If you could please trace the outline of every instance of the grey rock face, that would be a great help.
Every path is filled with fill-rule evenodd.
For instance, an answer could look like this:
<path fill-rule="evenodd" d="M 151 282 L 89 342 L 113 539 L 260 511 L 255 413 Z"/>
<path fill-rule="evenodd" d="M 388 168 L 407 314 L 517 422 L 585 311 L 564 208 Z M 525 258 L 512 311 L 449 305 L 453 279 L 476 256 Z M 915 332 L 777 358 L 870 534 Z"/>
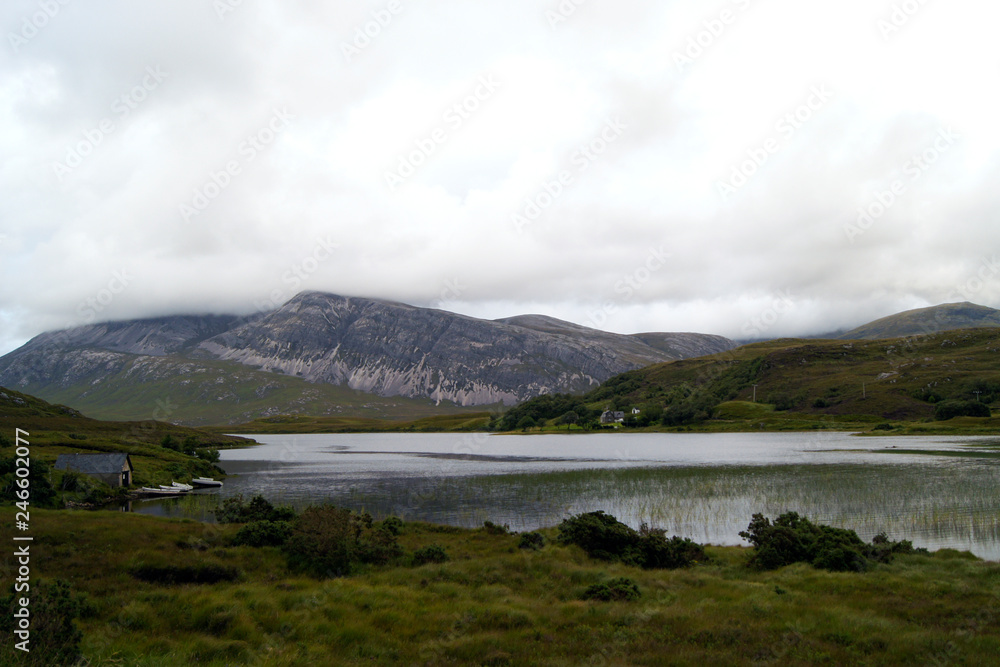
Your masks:
<path fill-rule="evenodd" d="M 231 361 L 268 372 L 297 376 L 311 382 L 336 384 L 383 396 L 402 396 L 455 402 L 462 405 L 511 404 L 543 393 L 584 391 L 619 373 L 659 362 L 723 351 L 735 346 L 726 338 L 696 334 L 643 334 L 630 336 L 608 333 L 537 315 L 489 321 L 392 302 L 305 291 L 267 315 L 248 320 L 225 316 L 164 318 L 94 325 L 40 336 L 0 360 L 0 385 L 23 387 L 45 382 L 67 387 L 100 380 L 101 373 L 120 370 L 126 362 L 125 355 L 177 358 L 177 374 L 183 373 L 181 360 L 212 359 Z M 158 375 L 169 371 L 169 364 L 159 363 Z"/>

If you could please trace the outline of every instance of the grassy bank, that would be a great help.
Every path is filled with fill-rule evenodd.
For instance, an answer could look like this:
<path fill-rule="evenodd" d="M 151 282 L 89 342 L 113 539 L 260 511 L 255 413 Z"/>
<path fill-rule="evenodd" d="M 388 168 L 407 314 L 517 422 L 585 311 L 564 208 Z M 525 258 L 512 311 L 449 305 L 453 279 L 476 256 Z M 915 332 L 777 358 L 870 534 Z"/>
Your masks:
<path fill-rule="evenodd" d="M 258 419 L 241 425 L 205 427 L 206 431 L 217 433 L 285 434 L 334 433 L 407 432 L 461 432 L 485 430 L 490 422 L 491 414 L 487 412 L 469 412 L 458 414 L 446 414 L 410 420 L 396 420 L 355 417 L 334 417 L 287 415 Z"/>
<path fill-rule="evenodd" d="M 63 578 L 85 597 L 80 621 L 83 655 L 94 665 L 256 664 L 261 665 L 351 664 L 630 665 L 693 664 L 988 664 L 1000 653 L 1000 566 L 956 552 L 901 556 L 866 573 L 832 573 L 797 564 L 768 573 L 747 569 L 750 548 L 708 548 L 710 562 L 677 571 L 650 570 L 589 559 L 579 547 L 554 544 L 552 530 L 544 531 L 550 542 L 540 551 L 518 550 L 518 537 L 484 529 L 469 530 L 415 523 L 405 523 L 398 540 L 408 551 L 434 544 L 442 547 L 451 559 L 444 563 L 370 568 L 348 577 L 321 581 L 290 574 L 280 549 L 231 546 L 239 525 L 215 525 L 105 512 L 32 511 L 32 573 L 44 579 Z M 236 580 L 210 584 L 167 585 L 147 583 L 130 574 L 140 565 L 235 568 Z M 581 600 L 589 585 L 625 576 L 637 583 L 642 597 L 629 603 Z M 13 509 L 0 510 L 4 526 L 13 523 Z"/>
<path fill-rule="evenodd" d="M 666 433 L 689 432 L 719 433 L 734 432 L 805 432 L 821 430 L 853 432 L 876 435 L 1000 435 L 1000 418 L 957 417 L 946 421 L 918 420 L 888 420 L 879 416 L 859 414 L 827 414 L 776 409 L 775 405 L 749 401 L 729 401 L 717 405 L 712 418 L 694 423 L 672 426 L 658 424 L 644 427 L 617 425 L 600 427 L 561 423 L 556 419 L 548 420 L 539 425 L 503 432 L 508 434 L 571 433 L 577 434 L 609 432 L 655 432 Z M 284 416 L 261 419 L 237 426 L 206 427 L 201 430 L 216 433 L 279 434 L 310 433 L 470 432 L 485 431 L 497 423 L 494 414 L 484 412 L 461 415 L 442 415 L 406 421 L 354 418 Z"/>

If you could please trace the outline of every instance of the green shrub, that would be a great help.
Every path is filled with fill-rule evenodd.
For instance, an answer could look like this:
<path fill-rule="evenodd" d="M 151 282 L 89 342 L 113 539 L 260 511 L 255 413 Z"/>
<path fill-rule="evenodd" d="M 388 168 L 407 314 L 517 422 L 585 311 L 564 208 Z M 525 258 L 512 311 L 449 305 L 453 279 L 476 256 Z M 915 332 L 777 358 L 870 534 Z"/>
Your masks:
<path fill-rule="evenodd" d="M 254 547 L 279 546 L 284 544 L 291 533 L 292 527 L 288 521 L 265 521 L 254 521 L 246 524 L 238 531 L 233 541 L 233 545 Z"/>
<path fill-rule="evenodd" d="M 30 581 L 30 634 L 27 653 L 14 649 L 13 644 L 22 640 L 12 633 L 17 627 L 14 613 L 20 609 L 18 599 L 27 595 L 23 593 L 12 593 L 0 599 L 0 632 L 5 638 L 2 656 L 7 653 L 17 653 L 17 659 L 5 664 L 27 665 L 31 666 L 74 665 L 81 659 L 80 646 L 82 634 L 74 622 L 80 615 L 82 607 L 82 597 L 75 594 L 66 582 L 57 580 L 52 582 Z"/>
<path fill-rule="evenodd" d="M 444 548 L 438 545 L 430 545 L 415 551 L 413 557 L 414 564 L 418 566 L 429 563 L 442 563 L 448 561 L 449 558 Z"/>
<path fill-rule="evenodd" d="M 495 535 L 506 535 L 510 534 L 510 530 L 509 525 L 505 524 L 503 525 L 499 525 L 487 520 L 484 522 L 483 527 L 488 534 Z"/>
<path fill-rule="evenodd" d="M 906 542 L 890 542 L 884 534 L 877 536 L 870 545 L 863 542 L 854 531 L 822 525 L 816 525 L 792 511 L 779 516 L 772 522 L 761 514 L 754 514 L 747 530 L 739 534 L 756 548 L 749 562 L 752 567 L 764 570 L 774 569 L 799 562 L 809 563 L 818 568 L 834 571 L 865 571 L 877 562 L 888 563 L 896 553 L 913 553 L 912 543 Z"/>
<path fill-rule="evenodd" d="M 402 531 L 404 523 L 399 517 L 391 516 L 384 519 L 380 524 L 382 528 L 394 536 L 398 536 Z"/>
<path fill-rule="evenodd" d="M 50 508 L 62 506 L 57 493 L 50 483 L 50 466 L 43 461 L 32 459 L 28 471 L 29 504 L 37 508 Z M 21 488 L 18 484 L 16 475 L 17 463 L 17 457 L 0 458 L 0 502 L 10 504 L 16 500 L 15 491 Z"/>
<path fill-rule="evenodd" d="M 614 601 L 632 601 L 641 598 L 641 592 L 636 583 L 631 579 L 624 577 L 619 577 L 606 582 L 592 585 L 586 589 L 582 596 L 583 600 Z"/>
<path fill-rule="evenodd" d="M 948 400 L 937 404 L 935 411 L 935 419 L 938 421 L 945 421 L 960 416 L 983 417 L 991 417 L 991 411 L 987 404 L 977 401 L 968 401 Z"/>
<path fill-rule="evenodd" d="M 641 566 L 648 569 L 676 569 L 707 561 L 707 556 L 703 546 L 689 539 L 676 536 L 667 539 L 663 530 L 648 528 L 644 523 L 640 529 L 640 540 Z"/>
<path fill-rule="evenodd" d="M 543 548 L 545 544 L 545 539 L 542 534 L 535 532 L 528 533 L 525 533 L 520 536 L 518 547 L 521 549 L 535 550 L 539 550 Z"/>
<path fill-rule="evenodd" d="M 240 580 L 241 574 L 238 568 L 214 564 L 201 564 L 189 566 L 141 564 L 131 568 L 130 573 L 133 577 L 146 582 L 167 585 L 192 584 L 212 584 L 222 582 L 232 582 Z"/>
<path fill-rule="evenodd" d="M 220 459 L 220 454 L 218 449 L 198 449 L 195 453 L 196 457 L 211 463 L 217 463 Z"/>
<path fill-rule="evenodd" d="M 674 537 L 667 539 L 663 530 L 650 528 L 644 524 L 638 532 L 600 510 L 575 516 L 565 520 L 558 527 L 558 541 L 565 544 L 575 544 L 584 549 L 590 557 L 603 560 L 616 560 L 650 569 L 676 568 L 688 566 L 707 559 L 703 547 L 686 538 Z"/>
<path fill-rule="evenodd" d="M 291 521 L 295 519 L 295 511 L 291 507 L 283 506 L 276 507 L 261 495 L 254 495 L 248 503 L 241 494 L 225 499 L 220 509 L 213 510 L 218 523 L 247 523 L 255 521 Z"/>
<path fill-rule="evenodd" d="M 383 564 L 399 557 L 402 553 L 394 535 L 382 526 L 374 527 L 371 514 L 357 514 L 345 508 L 324 505 L 307 508 L 294 522 L 291 533 L 284 545 L 290 568 L 321 578 L 349 575 L 360 563 Z"/>
<path fill-rule="evenodd" d="M 635 530 L 620 522 L 613 516 L 601 511 L 595 511 L 574 516 L 562 521 L 558 527 L 558 541 L 564 544 L 574 544 L 581 547 L 590 557 L 602 560 L 620 560 L 630 563 L 636 563 L 639 559 L 638 549 L 639 535 Z"/>

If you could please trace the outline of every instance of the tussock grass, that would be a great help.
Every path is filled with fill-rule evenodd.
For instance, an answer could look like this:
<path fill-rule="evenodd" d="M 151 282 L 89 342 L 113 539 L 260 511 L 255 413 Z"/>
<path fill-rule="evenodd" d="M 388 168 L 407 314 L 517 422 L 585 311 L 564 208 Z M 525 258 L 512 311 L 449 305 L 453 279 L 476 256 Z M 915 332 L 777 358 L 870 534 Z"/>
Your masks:
<path fill-rule="evenodd" d="M 863 574 L 829 573 L 799 563 L 770 573 L 748 569 L 749 548 L 708 547 L 709 563 L 682 570 L 661 571 L 591 560 L 578 547 L 555 544 L 555 529 L 542 530 L 547 546 L 537 551 L 518 549 L 518 536 L 406 522 L 398 539 L 409 552 L 435 543 L 447 550 L 449 561 L 412 567 L 367 568 L 352 577 L 321 581 L 289 574 L 279 549 L 229 546 L 239 525 L 216 525 L 106 512 L 32 511 L 33 571 L 46 578 L 63 578 L 88 597 L 87 613 L 78 622 L 84 634 L 82 649 L 90 664 L 166 665 L 463 664 L 571 665 L 596 664 L 989 664 L 1000 652 L 1000 566 L 954 551 L 902 557 Z M 134 563 L 164 561 L 181 568 L 217 564 L 238 569 L 243 577 L 232 583 L 160 585 L 136 580 L 127 573 Z M 635 582 L 643 595 L 634 601 L 587 601 L 580 599 L 589 587 L 623 577 Z M 0 519 L 9 525 L 13 512 L 4 508 Z M 204 543 L 204 550 L 179 546 Z"/>

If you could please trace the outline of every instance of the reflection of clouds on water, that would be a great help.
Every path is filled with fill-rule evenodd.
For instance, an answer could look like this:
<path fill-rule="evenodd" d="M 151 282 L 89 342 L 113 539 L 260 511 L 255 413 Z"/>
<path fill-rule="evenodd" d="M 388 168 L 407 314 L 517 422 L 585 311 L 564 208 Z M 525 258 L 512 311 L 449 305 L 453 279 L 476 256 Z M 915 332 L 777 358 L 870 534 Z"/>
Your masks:
<path fill-rule="evenodd" d="M 756 511 L 772 517 L 791 509 L 819 522 L 854 529 L 866 540 L 883 530 L 896 539 L 912 539 L 918 546 L 963 548 L 994 559 L 1000 558 L 1000 532 L 994 499 L 1000 496 L 1000 471 L 992 460 L 897 453 L 901 450 L 969 451 L 971 446 L 987 451 L 998 443 L 980 438 L 861 438 L 835 432 L 819 431 L 806 433 L 762 434 L 619 434 L 576 436 L 497 437 L 484 434 L 370 434 L 358 436 L 259 436 L 264 445 L 248 450 L 228 450 L 221 466 L 239 475 L 227 479 L 222 495 L 261 493 L 273 501 L 302 507 L 324 501 L 385 515 L 472 527 L 489 520 L 520 531 L 555 525 L 570 514 L 603 509 L 636 527 L 643 522 L 705 543 L 740 544 L 739 534 Z"/>

